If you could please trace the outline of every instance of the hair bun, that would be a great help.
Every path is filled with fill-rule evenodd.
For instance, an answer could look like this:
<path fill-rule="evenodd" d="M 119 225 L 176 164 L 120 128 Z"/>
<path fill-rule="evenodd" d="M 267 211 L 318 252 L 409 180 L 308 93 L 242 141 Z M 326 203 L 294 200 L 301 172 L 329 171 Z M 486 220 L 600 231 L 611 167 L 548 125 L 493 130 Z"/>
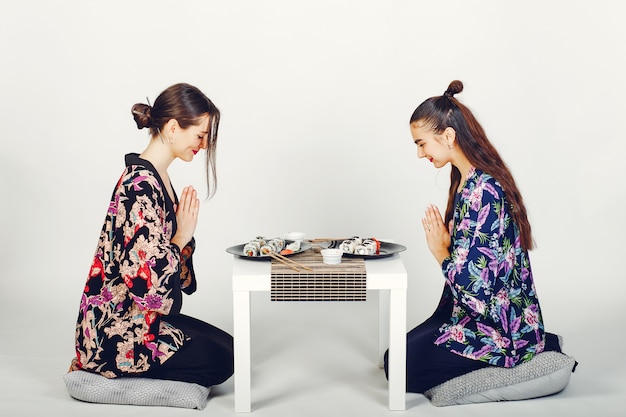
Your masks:
<path fill-rule="evenodd" d="M 463 84 L 462 82 L 458 80 L 453 80 L 449 85 L 447 89 L 444 93 L 444 96 L 451 97 L 455 96 L 454 95 L 463 91 Z"/>
<path fill-rule="evenodd" d="M 151 106 L 142 103 L 138 103 L 133 106 L 131 112 L 136 123 L 138 129 L 147 128 L 152 127 Z"/>

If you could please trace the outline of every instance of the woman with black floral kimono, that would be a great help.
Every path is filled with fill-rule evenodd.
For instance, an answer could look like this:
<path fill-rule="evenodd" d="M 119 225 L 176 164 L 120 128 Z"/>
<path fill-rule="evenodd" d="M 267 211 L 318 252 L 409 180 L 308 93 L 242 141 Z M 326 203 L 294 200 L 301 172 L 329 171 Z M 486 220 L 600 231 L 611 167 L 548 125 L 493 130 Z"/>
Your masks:
<path fill-rule="evenodd" d="M 170 164 L 177 158 L 190 162 L 201 149 L 206 149 L 207 184 L 210 197 L 215 191 L 215 153 L 220 114 L 214 103 L 195 87 L 187 84 L 176 84 L 163 91 L 154 102 L 154 106 L 139 104 L 133 105 L 132 112 L 138 128 L 150 128 L 150 143 L 142 153 L 125 155 L 126 167 L 114 189 L 81 299 L 76 330 L 76 356 L 72 362 L 71 370 L 82 370 L 101 374 L 109 378 L 135 376 L 191 382 L 208 387 L 222 383 L 233 374 L 232 336 L 208 323 L 181 314 L 182 293 L 191 294 L 196 288 L 192 257 L 195 247 L 194 233 L 199 209 L 199 200 L 193 187 L 185 187 L 179 199 L 171 184 L 167 170 Z"/>

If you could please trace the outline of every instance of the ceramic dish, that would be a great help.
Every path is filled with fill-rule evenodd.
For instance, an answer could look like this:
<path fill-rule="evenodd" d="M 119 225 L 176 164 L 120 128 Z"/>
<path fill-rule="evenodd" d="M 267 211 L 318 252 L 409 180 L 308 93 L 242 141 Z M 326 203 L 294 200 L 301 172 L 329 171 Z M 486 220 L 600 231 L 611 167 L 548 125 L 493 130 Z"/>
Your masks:
<path fill-rule="evenodd" d="M 354 257 L 358 258 L 371 259 L 382 258 L 396 254 L 406 250 L 407 248 L 403 245 L 390 242 L 380 241 L 380 245 L 379 254 L 367 255 L 363 255 L 351 253 L 344 252 L 343 255 L 345 257 Z M 336 240 L 331 242 L 328 248 L 339 248 L 343 240 Z"/>
<path fill-rule="evenodd" d="M 265 260 L 272 259 L 270 255 L 248 256 L 242 251 L 246 243 L 228 247 L 225 251 L 236 256 L 239 256 L 245 259 L 254 260 Z M 294 252 L 289 254 L 284 254 L 282 255 L 288 257 L 296 254 L 301 253 L 311 248 L 311 244 L 305 241 L 301 242 L 300 250 Z M 285 246 L 294 242 L 291 240 L 285 240 Z"/>

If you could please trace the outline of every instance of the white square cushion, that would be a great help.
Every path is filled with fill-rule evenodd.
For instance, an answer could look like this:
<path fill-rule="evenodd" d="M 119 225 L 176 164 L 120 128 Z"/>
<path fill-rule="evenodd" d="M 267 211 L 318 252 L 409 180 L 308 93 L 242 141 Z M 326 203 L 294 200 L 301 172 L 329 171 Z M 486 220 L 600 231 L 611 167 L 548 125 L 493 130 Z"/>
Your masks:
<path fill-rule="evenodd" d="M 109 379 L 101 375 L 85 371 L 74 371 L 65 374 L 63 378 L 69 393 L 73 398 L 83 401 L 97 403 L 127 405 L 158 406 L 165 406 L 203 410 L 207 404 L 210 388 L 196 384 L 186 382 L 135 377 Z"/>
<path fill-rule="evenodd" d="M 558 393 L 566 387 L 576 364 L 574 358 L 558 352 L 550 351 L 538 354 L 531 361 L 517 365 L 513 368 L 490 367 L 477 370 L 445 382 L 425 392 L 425 396 L 430 399 L 431 403 L 437 407 L 464 404 L 530 399 Z"/>

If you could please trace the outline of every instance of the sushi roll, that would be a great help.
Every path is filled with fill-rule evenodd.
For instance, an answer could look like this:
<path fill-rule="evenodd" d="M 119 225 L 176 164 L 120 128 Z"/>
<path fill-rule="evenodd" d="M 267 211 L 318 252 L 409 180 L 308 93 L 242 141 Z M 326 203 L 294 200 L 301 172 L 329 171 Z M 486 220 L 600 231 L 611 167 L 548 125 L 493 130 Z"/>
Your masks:
<path fill-rule="evenodd" d="M 378 239 L 372 237 L 370 240 L 373 241 L 375 246 L 375 250 L 374 254 L 378 255 L 380 252 L 381 242 L 377 240 Z"/>
<path fill-rule="evenodd" d="M 363 244 L 356 246 L 354 253 L 358 255 L 370 255 L 371 253 L 370 254 L 371 249 L 367 246 Z"/>
<path fill-rule="evenodd" d="M 274 238 L 271 240 L 274 245 L 276 249 L 275 252 L 279 252 L 283 250 L 285 246 L 285 242 L 284 239 L 277 237 L 278 238 Z"/>
<path fill-rule="evenodd" d="M 251 241 L 252 242 L 258 242 L 260 246 L 264 246 L 266 244 L 267 240 L 267 238 L 261 236 L 257 236 L 256 238 Z"/>
<path fill-rule="evenodd" d="M 257 256 L 259 255 L 261 246 L 260 246 L 259 242 L 255 241 L 251 241 L 244 245 L 243 249 L 243 253 L 247 256 L 254 257 L 252 256 Z"/>
<path fill-rule="evenodd" d="M 362 239 L 358 237 L 355 236 L 355 237 L 342 241 L 339 248 L 345 253 L 351 254 L 356 253 L 356 250 L 358 246 L 362 244 Z"/>
<path fill-rule="evenodd" d="M 369 255 L 373 255 L 378 254 L 378 246 L 376 241 L 372 239 L 365 239 L 363 242 L 363 247 L 364 245 L 367 249 L 367 254 Z"/>
<path fill-rule="evenodd" d="M 268 249 L 269 250 L 273 252 L 279 252 L 283 249 L 284 245 L 282 241 L 278 239 L 272 238 L 274 239 L 269 239 L 267 240 L 265 245 Z"/>
<path fill-rule="evenodd" d="M 356 246 L 354 253 L 360 255 L 375 255 L 379 254 L 380 248 L 380 242 L 373 238 L 368 239 L 364 239 L 360 245 Z"/>
<path fill-rule="evenodd" d="M 356 247 L 355 242 L 352 240 L 344 240 L 340 245 L 339 249 L 341 249 L 343 253 L 350 253 L 348 254 L 354 253 L 354 251 Z"/>
<path fill-rule="evenodd" d="M 268 243 L 266 243 L 266 244 L 260 247 L 259 251 L 260 255 L 268 255 L 272 252 L 274 252 L 274 247 Z"/>
<path fill-rule="evenodd" d="M 284 249 L 285 245 L 284 239 L 280 238 L 267 238 L 262 236 L 258 236 L 244 245 L 243 249 L 243 253 L 247 256 L 257 256 L 268 255 L 272 252 L 280 253 Z"/>

